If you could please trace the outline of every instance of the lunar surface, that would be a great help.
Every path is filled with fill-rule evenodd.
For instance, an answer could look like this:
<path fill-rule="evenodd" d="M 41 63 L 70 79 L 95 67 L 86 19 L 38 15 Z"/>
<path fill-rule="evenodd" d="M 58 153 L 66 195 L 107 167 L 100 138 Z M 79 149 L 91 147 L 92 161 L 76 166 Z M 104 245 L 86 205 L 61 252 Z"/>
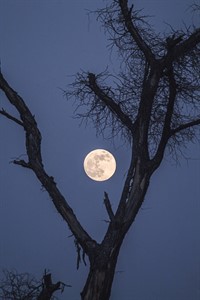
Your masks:
<path fill-rule="evenodd" d="M 112 177 L 115 172 L 116 168 L 116 162 L 114 156 L 109 152 L 103 149 L 97 149 L 92 151 L 85 157 L 84 162 L 84 169 L 88 177 L 89 177 L 93 180 L 98 181 L 103 181 L 107 180 L 111 177 Z"/>

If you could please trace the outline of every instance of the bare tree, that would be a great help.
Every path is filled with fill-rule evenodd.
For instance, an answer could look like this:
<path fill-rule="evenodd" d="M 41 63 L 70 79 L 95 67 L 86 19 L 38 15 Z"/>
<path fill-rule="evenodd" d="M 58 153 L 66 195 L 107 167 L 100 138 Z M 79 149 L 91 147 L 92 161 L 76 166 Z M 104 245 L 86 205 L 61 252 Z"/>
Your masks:
<path fill-rule="evenodd" d="M 0 113 L 25 129 L 26 141 L 27 160 L 14 160 L 13 163 L 32 170 L 42 185 L 48 192 L 58 212 L 66 222 L 75 238 L 78 251 L 82 248 L 83 252 L 87 255 L 90 263 L 90 269 L 86 283 L 81 294 L 82 300 L 109 300 L 117 261 L 121 245 L 143 202 L 153 173 L 160 166 L 166 150 L 175 155 L 182 146 L 198 137 L 197 130 L 200 123 L 200 29 L 193 26 L 179 30 L 172 29 L 170 34 L 157 34 L 150 26 L 140 11 L 136 11 L 133 5 L 129 6 L 127 0 L 112 0 L 110 5 L 96 12 L 98 18 L 102 23 L 110 38 L 111 47 L 117 49 L 121 63 L 119 73 L 112 76 L 107 70 L 99 74 L 87 72 L 78 73 L 74 81 L 65 93 L 68 98 L 74 97 L 78 100 L 77 109 L 77 116 L 92 121 L 100 134 L 108 134 L 112 137 L 121 134 L 124 139 L 129 142 L 132 154 L 129 168 L 117 209 L 113 212 L 107 193 L 105 193 L 105 207 L 110 218 L 107 230 L 101 243 L 97 243 L 82 226 L 64 197 L 59 190 L 53 177 L 47 174 L 44 167 L 41 152 L 41 135 L 34 117 L 24 101 L 12 88 L 5 79 L 0 73 L 0 87 L 19 113 L 19 119 L 2 109 Z"/>
<path fill-rule="evenodd" d="M 3 273 L 4 277 L 0 282 L 0 295 L 1 299 L 16 300 L 36 300 L 40 292 L 40 290 L 42 286 L 42 282 L 40 282 L 30 275 L 31 274 L 25 273 L 20 273 L 20 275 L 17 271 L 13 270 L 13 271 L 4 270 Z"/>
<path fill-rule="evenodd" d="M 67 285 L 59 281 L 53 285 L 52 280 L 51 273 L 47 273 L 46 270 L 41 280 L 36 280 L 34 277 L 27 273 L 19 273 L 15 270 L 10 271 L 5 269 L 3 272 L 4 278 L 0 282 L 0 296 L 2 300 L 54 300 L 58 299 L 52 294 L 59 290 L 63 293 L 65 286 L 70 287 L 70 285 Z"/>
<path fill-rule="evenodd" d="M 71 285 L 68 285 L 62 282 L 58 281 L 57 283 L 53 283 L 51 273 L 47 273 L 45 269 L 45 272 L 43 276 L 42 283 L 42 288 L 38 296 L 37 295 L 37 300 L 55 300 L 58 298 L 54 296 L 54 293 L 59 290 L 61 291 L 61 293 L 63 292 L 65 287 L 71 287 Z"/>

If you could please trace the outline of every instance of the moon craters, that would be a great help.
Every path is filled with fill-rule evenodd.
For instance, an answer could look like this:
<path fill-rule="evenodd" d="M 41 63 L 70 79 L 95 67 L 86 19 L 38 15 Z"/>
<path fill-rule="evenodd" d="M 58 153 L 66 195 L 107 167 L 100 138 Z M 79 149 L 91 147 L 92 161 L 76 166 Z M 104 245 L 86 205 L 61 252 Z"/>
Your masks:
<path fill-rule="evenodd" d="M 109 152 L 103 149 L 98 149 L 91 151 L 86 157 L 84 161 L 84 169 L 87 175 L 92 179 L 98 181 L 103 181 L 109 179 L 114 173 L 116 169 L 116 162 L 114 156 Z"/>

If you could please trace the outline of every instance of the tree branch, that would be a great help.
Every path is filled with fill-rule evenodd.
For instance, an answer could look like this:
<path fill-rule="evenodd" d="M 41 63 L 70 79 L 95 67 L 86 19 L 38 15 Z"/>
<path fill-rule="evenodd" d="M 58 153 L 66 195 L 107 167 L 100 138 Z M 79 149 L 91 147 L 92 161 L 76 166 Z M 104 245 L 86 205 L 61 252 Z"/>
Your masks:
<path fill-rule="evenodd" d="M 173 55 L 173 59 L 176 59 L 181 56 L 192 50 L 196 47 L 196 45 L 200 43 L 200 28 L 198 29 L 196 29 L 189 37 L 189 38 L 184 41 L 180 43 L 174 48 Z"/>
<path fill-rule="evenodd" d="M 26 133 L 26 148 L 29 161 L 27 163 L 23 160 L 15 160 L 14 163 L 22 166 L 28 168 L 32 169 L 44 188 L 46 189 L 50 196 L 58 212 L 63 218 L 67 223 L 70 229 L 86 253 L 87 254 L 89 253 L 91 248 L 95 248 L 97 244 L 89 235 L 83 228 L 77 219 L 71 207 L 70 207 L 61 193 L 58 189 L 54 180 L 52 176 L 50 176 L 46 173 L 42 163 L 41 148 L 41 135 L 34 117 L 23 100 L 9 85 L 6 81 L 0 72 L 0 89 L 2 89 L 6 95 L 9 101 L 16 109 L 19 113 L 23 124 L 24 129 Z"/>
<path fill-rule="evenodd" d="M 171 127 L 171 121 L 174 109 L 175 99 L 176 101 L 177 90 L 177 86 L 172 65 L 167 69 L 166 75 L 168 76 L 169 86 L 169 95 L 165 117 L 162 134 L 158 148 L 156 153 L 152 161 L 155 165 L 156 169 L 158 167 L 163 157 L 165 148 L 170 137 Z"/>
<path fill-rule="evenodd" d="M 9 119 L 10 119 L 19 125 L 23 126 L 23 123 L 21 121 L 9 114 L 3 109 L 0 110 L 0 114 L 1 114 L 8 118 Z"/>
<path fill-rule="evenodd" d="M 192 121 L 181 125 L 176 128 L 171 130 L 170 135 L 171 136 L 185 129 L 195 126 L 200 125 L 200 119 L 198 119 L 193 121 Z"/>
<path fill-rule="evenodd" d="M 26 148 L 29 159 L 30 166 L 31 165 L 38 164 L 42 167 L 41 146 L 41 135 L 36 122 L 33 116 L 21 97 L 17 94 L 17 92 L 12 89 L 4 78 L 1 72 L 0 73 L 0 89 L 2 89 L 10 103 L 16 108 L 20 115 L 21 120 L 23 124 L 24 129 L 26 133 Z"/>
<path fill-rule="evenodd" d="M 145 80 L 143 84 L 141 95 L 141 99 L 139 105 L 137 118 L 136 120 L 138 132 L 137 135 L 138 144 L 139 148 L 138 149 L 141 154 L 143 154 L 143 158 L 149 159 L 148 138 L 149 130 L 150 126 L 152 109 L 158 88 L 160 79 L 162 73 L 162 69 L 159 63 L 155 62 L 150 68 L 149 73 L 148 75 L 145 75 Z"/>
<path fill-rule="evenodd" d="M 145 56 L 146 60 L 150 63 L 154 62 L 155 60 L 154 54 L 152 52 L 150 48 L 143 39 L 140 34 L 139 31 L 133 23 L 131 13 L 133 8 L 133 4 L 130 10 L 128 7 L 128 1 L 126 0 L 119 0 L 119 5 L 121 9 L 122 14 L 124 18 L 124 22 L 126 26 L 126 27 L 133 39 L 136 43 L 139 48 Z"/>
<path fill-rule="evenodd" d="M 114 220 L 114 215 L 110 201 L 107 193 L 105 191 L 104 194 L 104 203 L 108 214 L 111 222 Z"/>
<path fill-rule="evenodd" d="M 119 104 L 115 104 L 117 103 L 104 91 L 100 88 L 96 81 L 96 77 L 95 74 L 91 73 L 88 73 L 89 86 L 90 88 L 101 101 L 109 108 L 112 113 L 114 113 L 123 125 L 128 128 L 129 131 L 133 133 L 134 129 L 134 124 L 127 114 L 125 114 L 122 110 Z"/>
<path fill-rule="evenodd" d="M 31 169 L 31 168 L 30 164 L 26 162 L 23 160 L 14 160 L 13 163 L 17 165 L 19 165 L 23 167 Z"/>

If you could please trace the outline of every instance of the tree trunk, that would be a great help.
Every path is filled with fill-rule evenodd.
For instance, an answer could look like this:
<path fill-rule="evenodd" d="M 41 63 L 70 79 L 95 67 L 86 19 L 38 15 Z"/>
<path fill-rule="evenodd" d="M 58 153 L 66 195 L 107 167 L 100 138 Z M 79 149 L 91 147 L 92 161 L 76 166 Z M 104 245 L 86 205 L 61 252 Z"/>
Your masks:
<path fill-rule="evenodd" d="M 111 221 L 104 239 L 101 244 L 96 247 L 89 255 L 90 263 L 90 269 L 88 277 L 85 285 L 81 295 L 81 300 L 109 300 L 111 292 L 112 284 L 119 252 L 125 236 L 134 220 L 137 213 L 143 202 L 145 194 L 149 184 L 149 180 L 151 173 L 151 169 L 147 172 L 143 171 L 143 166 L 139 163 L 137 168 L 134 182 L 130 193 L 129 198 L 126 204 L 127 205 L 126 210 L 123 221 L 116 218 Z"/>
<path fill-rule="evenodd" d="M 51 273 L 47 274 L 46 273 L 43 277 L 43 286 L 42 290 L 37 299 L 38 300 L 50 300 L 52 297 L 54 292 L 60 289 L 61 283 L 62 282 L 58 282 L 54 284 L 52 282 Z"/>
<path fill-rule="evenodd" d="M 119 252 L 121 243 L 120 244 L 113 252 L 112 251 L 110 256 L 109 253 L 105 259 L 106 254 L 106 250 L 103 254 L 103 249 L 99 254 L 96 258 L 95 258 L 93 263 L 91 263 L 91 265 L 88 277 L 84 288 L 82 292 L 81 293 L 81 299 L 84 300 L 109 300 L 110 298 L 112 284 L 115 272 L 115 269 Z"/>

